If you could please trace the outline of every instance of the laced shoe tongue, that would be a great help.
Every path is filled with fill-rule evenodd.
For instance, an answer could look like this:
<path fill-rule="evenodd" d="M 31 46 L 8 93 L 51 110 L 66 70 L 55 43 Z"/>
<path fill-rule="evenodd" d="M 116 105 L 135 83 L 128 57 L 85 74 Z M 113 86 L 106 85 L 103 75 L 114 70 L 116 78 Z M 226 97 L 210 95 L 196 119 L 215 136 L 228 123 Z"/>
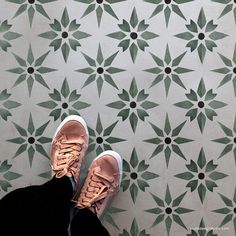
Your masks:
<path fill-rule="evenodd" d="M 79 138 L 73 135 L 69 136 L 67 136 L 63 138 L 62 143 L 67 144 L 72 144 L 70 143 L 77 144 L 83 144 L 84 140 L 82 137 L 79 137 Z"/>
<path fill-rule="evenodd" d="M 110 187 L 113 181 L 113 178 L 110 178 L 101 174 L 100 172 L 100 168 L 98 168 L 94 171 L 94 175 L 90 180 L 89 186 L 86 191 L 87 191 L 84 196 L 84 198 L 81 205 L 82 205 L 85 207 L 97 207 L 99 203 L 101 205 L 103 201 L 106 197 L 107 196 L 109 191 L 110 191 Z"/>

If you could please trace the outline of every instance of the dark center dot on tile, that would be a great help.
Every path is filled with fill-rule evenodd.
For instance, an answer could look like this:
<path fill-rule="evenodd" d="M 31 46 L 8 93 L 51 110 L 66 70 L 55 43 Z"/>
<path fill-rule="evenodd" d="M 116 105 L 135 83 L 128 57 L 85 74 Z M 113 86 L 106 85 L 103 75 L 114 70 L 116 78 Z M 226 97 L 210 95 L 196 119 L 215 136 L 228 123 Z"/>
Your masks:
<path fill-rule="evenodd" d="M 205 34 L 203 33 L 199 33 L 198 36 L 199 40 L 203 40 L 205 38 Z"/>
<path fill-rule="evenodd" d="M 62 104 L 62 108 L 65 109 L 69 108 L 68 107 L 68 104 L 66 102 Z"/>
<path fill-rule="evenodd" d="M 170 144 L 172 141 L 170 137 L 166 137 L 164 141 L 165 141 L 166 144 Z"/>
<path fill-rule="evenodd" d="M 103 3 L 103 0 L 97 0 L 95 1 L 99 4 Z"/>
<path fill-rule="evenodd" d="M 199 173 L 198 176 L 199 179 L 204 179 L 205 178 L 205 174 L 203 173 Z"/>
<path fill-rule="evenodd" d="M 234 0 L 234 3 L 236 3 L 236 0 Z"/>
<path fill-rule="evenodd" d="M 131 101 L 133 102 L 130 102 L 130 106 L 131 108 L 135 108 L 137 105 L 135 101 Z"/>
<path fill-rule="evenodd" d="M 165 0 L 166 5 L 167 4 L 170 4 L 171 2 L 171 0 Z"/>
<path fill-rule="evenodd" d="M 172 70 L 171 69 L 170 67 L 166 67 L 165 69 L 165 73 L 168 74 L 170 74 Z"/>
<path fill-rule="evenodd" d="M 234 66 L 233 71 L 236 75 L 236 67 L 235 68 Z M 236 1 L 236 0 L 235 0 L 235 1 Z"/>
<path fill-rule="evenodd" d="M 167 214 L 171 214 L 172 213 L 172 209 L 169 207 L 168 206 L 165 210 L 165 211 Z"/>
<path fill-rule="evenodd" d="M 234 143 L 236 143 L 236 136 L 234 139 Z"/>
<path fill-rule="evenodd" d="M 68 33 L 65 31 L 63 32 L 62 33 L 62 38 L 67 38 L 68 37 Z"/>
<path fill-rule="evenodd" d="M 130 36 L 132 39 L 137 39 L 138 36 L 136 32 L 132 32 L 131 31 Z"/>
<path fill-rule="evenodd" d="M 36 1 L 34 0 L 28 0 L 29 3 L 32 4 Z"/>
<path fill-rule="evenodd" d="M 203 108 L 205 104 L 204 103 L 203 101 L 199 101 L 198 103 L 198 107 L 201 108 Z"/>
<path fill-rule="evenodd" d="M 234 213 L 236 214 L 236 206 L 234 209 Z"/>
<path fill-rule="evenodd" d="M 104 70 L 102 67 L 98 67 L 97 69 L 97 73 L 100 74 L 101 74 L 105 71 Z"/>
<path fill-rule="evenodd" d="M 34 68 L 33 67 L 29 67 L 27 70 L 27 71 L 29 74 L 33 74 L 34 72 Z"/>
<path fill-rule="evenodd" d="M 96 142 L 99 144 L 103 143 L 103 138 L 101 137 L 97 137 Z"/>
<path fill-rule="evenodd" d="M 133 172 L 130 174 L 130 177 L 133 179 L 137 179 L 138 176 L 137 173 Z"/>
<path fill-rule="evenodd" d="M 33 137 L 29 137 L 28 140 L 29 143 L 32 144 L 35 142 L 35 138 Z"/>

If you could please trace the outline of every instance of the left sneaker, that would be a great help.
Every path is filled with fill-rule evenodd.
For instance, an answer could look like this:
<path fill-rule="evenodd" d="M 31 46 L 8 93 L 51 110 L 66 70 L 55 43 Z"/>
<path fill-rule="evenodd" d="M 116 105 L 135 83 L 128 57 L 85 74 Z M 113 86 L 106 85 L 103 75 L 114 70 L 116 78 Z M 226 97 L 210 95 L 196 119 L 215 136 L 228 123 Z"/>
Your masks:
<path fill-rule="evenodd" d="M 78 186 L 80 172 L 80 168 L 85 155 L 85 153 L 88 147 L 88 130 L 85 122 L 83 118 L 79 116 L 75 115 L 70 115 L 64 119 L 57 129 L 53 138 L 51 148 L 51 157 L 52 175 L 56 177 L 56 178 L 60 178 L 64 176 L 73 177 L 77 188 Z"/>
<path fill-rule="evenodd" d="M 73 199 L 75 202 L 75 206 L 80 209 L 87 208 L 97 215 L 98 218 L 101 219 L 105 213 L 107 208 L 109 207 L 113 199 L 119 190 L 122 176 L 122 160 L 119 154 L 113 151 L 105 151 L 98 156 L 98 157 L 94 159 L 89 168 L 88 174 L 86 178 L 80 194 L 78 199 Z"/>

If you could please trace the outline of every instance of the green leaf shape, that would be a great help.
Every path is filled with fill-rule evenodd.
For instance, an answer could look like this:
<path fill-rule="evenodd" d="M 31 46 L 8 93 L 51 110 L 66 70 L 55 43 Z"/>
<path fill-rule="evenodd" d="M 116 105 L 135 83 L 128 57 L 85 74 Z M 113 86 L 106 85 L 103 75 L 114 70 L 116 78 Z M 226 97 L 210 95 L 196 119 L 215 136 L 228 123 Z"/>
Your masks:
<path fill-rule="evenodd" d="M 196 23 L 192 20 L 190 20 L 190 24 L 185 26 L 187 27 L 186 28 L 190 31 L 194 33 L 197 33 L 198 32 L 198 28 Z"/>
<path fill-rule="evenodd" d="M 203 204 L 205 198 L 206 192 L 206 187 L 201 183 L 198 187 L 197 191 L 198 189 L 198 194 L 202 204 Z"/>
<path fill-rule="evenodd" d="M 184 192 L 184 193 L 175 198 L 172 203 L 172 207 L 176 207 L 179 206 L 185 196 L 187 192 Z"/>
<path fill-rule="evenodd" d="M 186 180 L 189 180 L 193 178 L 194 176 L 192 173 L 188 172 L 185 172 L 175 175 L 175 177 Z"/>
<path fill-rule="evenodd" d="M 8 164 L 8 160 L 6 160 L 2 162 L 0 166 L 0 173 L 8 171 L 12 166 L 12 164 Z"/>
<path fill-rule="evenodd" d="M 192 160 L 191 159 L 190 164 L 187 164 L 186 167 L 192 172 L 193 172 L 197 173 L 198 171 L 198 167 L 196 163 Z"/>
<path fill-rule="evenodd" d="M 209 103 L 208 105 L 212 108 L 215 109 L 218 109 L 226 106 L 227 104 L 223 102 L 214 100 L 210 102 Z"/>
<path fill-rule="evenodd" d="M 132 183 L 129 189 L 130 191 L 131 196 L 133 203 L 135 203 L 138 195 L 138 188 L 136 184 L 134 183 Z"/>
<path fill-rule="evenodd" d="M 233 214 L 228 214 L 230 215 L 226 215 L 221 223 L 219 227 L 221 227 L 229 222 L 233 219 Z"/>
<path fill-rule="evenodd" d="M 130 163 L 133 168 L 137 168 L 136 167 L 138 164 L 138 158 L 137 153 L 135 149 L 136 148 L 134 148 L 131 155 Z"/>
<path fill-rule="evenodd" d="M 137 13 L 135 8 L 134 8 L 131 15 L 130 21 L 130 25 L 134 28 L 137 26 L 138 22 L 138 18 Z"/>
<path fill-rule="evenodd" d="M 118 45 L 118 47 L 122 47 L 123 52 L 127 50 L 130 44 L 130 39 L 124 39 L 126 40 L 122 40 Z"/>
<path fill-rule="evenodd" d="M 198 26 L 202 29 L 206 24 L 206 19 L 205 14 L 203 8 L 201 8 L 198 18 L 197 22 Z"/>
<path fill-rule="evenodd" d="M 44 108 L 53 109 L 57 106 L 57 105 L 58 104 L 53 101 L 48 101 L 44 102 L 38 103 L 38 105 L 44 107 Z"/>
<path fill-rule="evenodd" d="M 225 34 L 220 32 L 215 31 L 213 32 L 209 35 L 209 38 L 213 40 L 214 41 L 222 39 L 228 36 L 228 35 Z"/>
<path fill-rule="evenodd" d="M 6 108 L 9 109 L 12 109 L 20 106 L 21 104 L 17 102 L 10 100 L 5 101 L 2 105 Z"/>
<path fill-rule="evenodd" d="M 206 47 L 201 43 L 198 47 L 197 52 L 198 50 L 198 55 L 201 62 L 203 64 L 205 58 L 206 52 Z"/>
<path fill-rule="evenodd" d="M 145 172 L 141 174 L 141 177 L 146 180 L 154 179 L 155 178 L 159 177 L 159 175 L 158 174 L 147 171 L 145 171 Z"/>
<path fill-rule="evenodd" d="M 208 176 L 212 179 L 214 180 L 218 180 L 226 177 L 229 175 L 219 172 L 215 171 L 213 172 Z"/>
<path fill-rule="evenodd" d="M 167 205 L 170 205 L 171 201 L 172 203 L 172 198 L 170 192 L 168 184 L 167 186 L 165 196 L 165 203 L 166 201 Z"/>
<path fill-rule="evenodd" d="M 138 48 L 135 43 L 132 43 L 129 49 L 131 58 L 132 58 L 133 63 L 135 63 L 138 52 Z"/>
<path fill-rule="evenodd" d="M 214 188 L 219 186 L 214 182 L 209 180 L 206 180 L 205 182 L 206 186 L 209 191 L 213 192 Z"/>
<path fill-rule="evenodd" d="M 68 82 L 66 78 L 65 78 L 62 85 L 61 89 L 61 93 L 65 99 L 66 98 L 69 96 L 70 92 L 70 90 Z"/>
<path fill-rule="evenodd" d="M 10 171 L 6 172 L 3 176 L 6 180 L 11 181 L 21 177 L 23 175 L 13 172 Z"/>
<path fill-rule="evenodd" d="M 205 169 L 205 172 L 209 172 L 214 171 L 217 167 L 218 165 L 213 163 L 213 160 L 212 160 L 208 162 Z"/>
<path fill-rule="evenodd" d="M 13 187 L 12 186 L 9 182 L 4 180 L 0 180 L 0 187 L 1 187 L 3 191 L 7 192 L 9 187 Z"/>
<path fill-rule="evenodd" d="M 200 168 L 203 169 L 206 164 L 206 159 L 205 154 L 203 148 L 201 148 L 200 153 L 199 152 L 197 163 Z"/>
<path fill-rule="evenodd" d="M 199 128 L 200 128 L 201 133 L 203 133 L 205 126 L 206 120 L 206 116 L 201 112 L 200 112 L 197 118 Z"/>
<path fill-rule="evenodd" d="M 138 225 L 136 220 L 135 217 L 131 225 L 131 229 L 130 230 L 131 236 L 135 236 L 138 235 L 139 231 Z"/>

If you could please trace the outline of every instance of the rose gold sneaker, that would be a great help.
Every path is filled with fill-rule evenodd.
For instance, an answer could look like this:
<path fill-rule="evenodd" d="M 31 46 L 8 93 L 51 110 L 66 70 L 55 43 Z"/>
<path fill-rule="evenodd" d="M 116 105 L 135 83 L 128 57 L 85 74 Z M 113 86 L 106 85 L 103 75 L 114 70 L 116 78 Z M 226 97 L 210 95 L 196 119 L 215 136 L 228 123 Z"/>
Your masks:
<path fill-rule="evenodd" d="M 66 117 L 57 129 L 53 138 L 51 148 L 51 155 L 52 175 L 56 177 L 56 178 L 60 178 L 64 176 L 72 177 L 73 175 L 77 187 L 78 182 L 79 178 L 81 164 L 84 158 L 84 156 L 88 146 L 88 132 L 86 124 L 82 117 L 75 115 L 70 116 Z"/>
<path fill-rule="evenodd" d="M 119 154 L 113 151 L 106 151 L 101 153 L 98 157 L 94 159 L 89 168 L 87 177 L 86 178 L 79 197 L 76 201 L 76 207 L 80 208 L 88 208 L 91 210 L 101 219 L 107 209 L 115 196 L 119 190 L 122 176 L 122 160 Z"/>

